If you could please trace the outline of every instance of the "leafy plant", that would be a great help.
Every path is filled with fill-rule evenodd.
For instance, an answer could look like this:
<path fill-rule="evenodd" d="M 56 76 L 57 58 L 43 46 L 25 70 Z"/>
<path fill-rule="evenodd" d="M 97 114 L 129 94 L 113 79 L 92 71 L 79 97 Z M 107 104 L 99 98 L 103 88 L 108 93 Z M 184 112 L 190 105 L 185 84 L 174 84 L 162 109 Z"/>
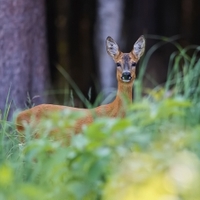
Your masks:
<path fill-rule="evenodd" d="M 21 145 L 13 123 L 6 121 L 6 114 L 1 114 L 0 145 L 0 199 L 36 199 L 49 200 L 53 199 L 88 200 L 95 199 L 112 200 L 129 200 L 138 199 L 159 200 L 163 199 L 176 200 L 191 200 L 200 198 L 200 127 L 199 100 L 200 96 L 199 83 L 200 63 L 197 56 L 198 48 L 190 58 L 187 54 L 187 49 L 180 49 L 171 59 L 169 63 L 173 63 L 173 68 L 169 73 L 168 81 L 164 87 L 158 87 L 153 90 L 148 90 L 148 95 L 142 97 L 138 92 L 141 88 L 136 88 L 138 96 L 127 111 L 127 115 L 124 119 L 116 118 L 98 118 L 90 125 L 83 128 L 83 133 L 78 135 L 71 135 L 70 145 L 65 145 L 69 138 L 66 132 L 66 128 L 74 123 L 78 116 L 68 112 L 53 115 L 51 119 L 43 120 L 43 133 L 39 139 L 31 138 L 31 130 L 27 126 L 25 143 Z M 49 134 L 56 126 L 60 131 L 58 140 L 54 140 Z M 180 71 L 180 65 L 183 70 Z"/>

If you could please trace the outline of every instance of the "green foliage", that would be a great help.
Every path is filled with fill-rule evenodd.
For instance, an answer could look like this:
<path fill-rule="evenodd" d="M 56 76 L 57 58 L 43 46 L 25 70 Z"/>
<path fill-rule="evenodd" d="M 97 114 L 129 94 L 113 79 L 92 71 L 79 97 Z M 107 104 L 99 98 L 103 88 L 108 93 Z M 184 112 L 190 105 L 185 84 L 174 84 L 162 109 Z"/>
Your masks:
<path fill-rule="evenodd" d="M 165 87 L 158 87 L 153 90 L 147 90 L 148 95 L 144 97 L 137 93 L 136 101 L 130 106 L 124 119 L 98 118 L 90 125 L 83 128 L 83 134 L 72 135 L 69 146 L 65 146 L 69 138 L 66 132 L 66 127 L 74 123 L 78 116 L 68 112 L 54 115 L 49 119 L 42 122 L 45 128 L 43 136 L 37 139 L 26 136 L 24 144 L 20 144 L 15 130 L 15 126 L 6 121 L 6 115 L 1 115 L 0 144 L 0 199 L 18 199 L 22 200 L 33 199 L 49 200 L 53 199 L 88 200 L 95 199 L 112 200 L 131 200 L 135 199 L 150 200 L 192 200 L 200 199 L 200 113 L 199 115 L 200 105 L 199 101 L 200 95 L 199 83 L 200 63 L 195 53 L 191 58 L 186 55 L 186 50 L 182 49 L 173 57 L 173 70 L 170 71 L 168 80 Z M 57 126 L 61 134 L 58 141 L 54 141 L 47 134 Z M 31 132 L 27 126 L 27 135 Z M 183 70 L 179 71 L 182 65 Z"/>

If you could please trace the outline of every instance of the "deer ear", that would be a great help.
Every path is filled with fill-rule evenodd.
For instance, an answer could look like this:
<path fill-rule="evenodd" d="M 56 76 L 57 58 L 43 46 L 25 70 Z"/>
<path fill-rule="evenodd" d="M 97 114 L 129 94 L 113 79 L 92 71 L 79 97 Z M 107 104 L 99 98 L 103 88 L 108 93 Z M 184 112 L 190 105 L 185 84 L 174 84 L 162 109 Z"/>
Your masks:
<path fill-rule="evenodd" d="M 114 40 L 114 39 L 109 36 L 108 36 L 106 40 L 106 48 L 107 52 L 112 58 L 116 57 L 119 53 L 119 48 L 117 44 Z"/>
<path fill-rule="evenodd" d="M 132 53 L 139 59 L 140 59 L 140 58 L 143 54 L 145 50 L 145 39 L 143 35 L 139 37 L 139 38 L 135 43 L 133 47 Z"/>

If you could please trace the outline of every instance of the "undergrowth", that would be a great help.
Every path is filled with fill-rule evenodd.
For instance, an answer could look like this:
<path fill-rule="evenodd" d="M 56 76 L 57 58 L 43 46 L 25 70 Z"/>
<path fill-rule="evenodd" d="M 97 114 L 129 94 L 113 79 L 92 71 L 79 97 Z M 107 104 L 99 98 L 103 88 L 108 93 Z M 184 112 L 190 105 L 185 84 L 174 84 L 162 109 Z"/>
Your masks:
<path fill-rule="evenodd" d="M 200 85 L 199 80 L 200 70 L 200 62 L 197 55 L 199 49 L 195 48 L 194 53 L 190 58 L 187 54 L 188 48 L 183 49 L 178 46 L 178 51 L 172 55 L 169 63 L 170 69 L 167 83 L 162 87 L 157 87 L 153 90 L 149 90 L 145 97 L 141 97 L 141 79 L 136 80 L 134 91 L 137 96 L 127 112 L 127 117 L 122 119 L 98 118 L 90 125 L 83 128 L 83 134 L 73 135 L 69 146 L 62 145 L 60 141 L 51 140 L 45 135 L 38 139 L 27 137 L 24 144 L 20 144 L 14 125 L 6 121 L 6 114 L 1 114 L 0 131 L 0 199 L 11 200 L 18 199 L 22 200 L 33 199 L 49 200 L 53 199 L 64 200 L 100 200 L 131 200 L 136 199 L 147 200 L 195 200 L 200 199 L 200 114 Z M 58 124 L 61 130 L 68 122 L 73 123 L 77 116 L 67 112 L 60 117 L 55 115 L 45 123 L 47 133 Z M 144 59 L 143 64 L 148 61 Z M 27 128 L 27 133 L 31 132 Z"/>

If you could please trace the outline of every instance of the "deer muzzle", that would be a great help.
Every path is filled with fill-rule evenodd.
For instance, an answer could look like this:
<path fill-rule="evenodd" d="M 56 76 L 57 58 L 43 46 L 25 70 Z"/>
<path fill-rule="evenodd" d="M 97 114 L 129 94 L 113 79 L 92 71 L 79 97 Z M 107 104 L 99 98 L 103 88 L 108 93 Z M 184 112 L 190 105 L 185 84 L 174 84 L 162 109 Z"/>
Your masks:
<path fill-rule="evenodd" d="M 123 71 L 121 78 L 123 82 L 130 82 L 132 78 L 131 73 L 129 71 L 125 71 L 124 73 Z"/>

